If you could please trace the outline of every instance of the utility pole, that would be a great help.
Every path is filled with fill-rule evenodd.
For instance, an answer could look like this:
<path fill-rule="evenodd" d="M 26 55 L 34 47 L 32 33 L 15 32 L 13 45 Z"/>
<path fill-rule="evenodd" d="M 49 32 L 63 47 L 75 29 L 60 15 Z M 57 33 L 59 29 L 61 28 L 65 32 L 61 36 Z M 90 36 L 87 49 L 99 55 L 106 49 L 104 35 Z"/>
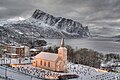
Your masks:
<path fill-rule="evenodd" d="M 7 80 L 7 61 L 6 59 L 5 70 L 5 80 Z"/>
<path fill-rule="evenodd" d="M 32 42 L 31 47 L 34 48 L 34 44 L 33 35 L 33 27 L 32 30 Z M 30 62 L 31 64 L 31 53 L 29 51 L 29 56 Z"/>
<path fill-rule="evenodd" d="M 32 47 L 33 45 L 33 28 L 32 30 Z"/>
<path fill-rule="evenodd" d="M 19 56 L 20 54 L 19 60 L 19 64 L 21 64 L 21 55 L 22 57 L 21 53 L 22 55 L 21 51 L 22 52 L 20 48 L 20 51 Z"/>
<path fill-rule="evenodd" d="M 0 29 L 0 39 L 1 41 L 0 42 L 2 43 L 2 31 Z"/>
<path fill-rule="evenodd" d="M 31 75 L 31 80 L 32 80 L 32 76 Z"/>

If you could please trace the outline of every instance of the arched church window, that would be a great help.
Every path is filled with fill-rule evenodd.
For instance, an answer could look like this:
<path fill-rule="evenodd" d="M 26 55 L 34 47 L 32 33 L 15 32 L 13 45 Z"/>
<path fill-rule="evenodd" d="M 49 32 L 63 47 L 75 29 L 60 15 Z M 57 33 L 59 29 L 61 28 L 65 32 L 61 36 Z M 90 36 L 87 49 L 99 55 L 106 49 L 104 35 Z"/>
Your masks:
<path fill-rule="evenodd" d="M 50 62 L 48 62 L 48 67 L 50 67 Z"/>
<path fill-rule="evenodd" d="M 42 66 L 42 59 L 40 63 Z"/>
<path fill-rule="evenodd" d="M 44 66 L 46 66 L 46 61 L 44 61 Z"/>

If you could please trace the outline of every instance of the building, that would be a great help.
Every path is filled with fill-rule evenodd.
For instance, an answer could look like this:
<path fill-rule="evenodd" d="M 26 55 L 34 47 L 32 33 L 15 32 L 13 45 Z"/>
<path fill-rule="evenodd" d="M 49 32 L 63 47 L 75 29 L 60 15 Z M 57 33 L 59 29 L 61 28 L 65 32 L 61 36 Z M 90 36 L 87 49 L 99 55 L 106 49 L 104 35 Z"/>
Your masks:
<path fill-rule="evenodd" d="M 29 47 L 25 46 L 18 46 L 6 45 L 5 47 L 7 55 L 8 53 L 11 54 L 16 54 L 20 56 L 21 57 L 29 56 Z"/>
<path fill-rule="evenodd" d="M 41 51 L 39 49 L 33 48 L 31 49 L 30 50 L 30 56 L 34 56 L 40 53 Z"/>
<path fill-rule="evenodd" d="M 58 50 L 58 54 L 54 53 L 45 52 L 41 52 L 37 55 L 36 55 L 34 60 L 32 61 L 32 65 L 36 67 L 38 67 L 51 70 L 54 71 L 60 71 L 65 72 L 67 69 L 67 48 L 64 47 L 64 39 L 62 38 L 61 44 L 59 49 Z"/>
<path fill-rule="evenodd" d="M 6 53 L 6 57 L 11 58 L 19 58 L 21 56 L 18 54 L 14 54 Z"/>

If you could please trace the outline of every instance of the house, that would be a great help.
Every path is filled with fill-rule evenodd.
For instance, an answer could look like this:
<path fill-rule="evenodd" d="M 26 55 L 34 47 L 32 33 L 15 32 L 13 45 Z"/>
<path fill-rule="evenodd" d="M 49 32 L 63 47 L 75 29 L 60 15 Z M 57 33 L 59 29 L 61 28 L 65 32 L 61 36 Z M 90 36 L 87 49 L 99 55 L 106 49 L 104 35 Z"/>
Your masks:
<path fill-rule="evenodd" d="M 29 56 L 29 47 L 25 46 L 15 46 L 11 45 L 7 45 L 5 46 L 6 52 L 7 53 L 12 54 L 16 54 L 22 57 Z"/>
<path fill-rule="evenodd" d="M 41 51 L 39 49 L 33 48 L 31 49 L 30 50 L 30 56 L 34 56 L 40 53 Z"/>
<path fill-rule="evenodd" d="M 44 52 L 40 52 L 37 56 L 36 54 L 34 61 L 33 59 L 32 64 L 33 66 L 42 68 L 54 71 L 60 71 L 65 72 L 67 69 L 67 48 L 64 47 L 64 38 L 62 38 L 60 48 L 58 50 L 58 54 L 54 53 Z"/>

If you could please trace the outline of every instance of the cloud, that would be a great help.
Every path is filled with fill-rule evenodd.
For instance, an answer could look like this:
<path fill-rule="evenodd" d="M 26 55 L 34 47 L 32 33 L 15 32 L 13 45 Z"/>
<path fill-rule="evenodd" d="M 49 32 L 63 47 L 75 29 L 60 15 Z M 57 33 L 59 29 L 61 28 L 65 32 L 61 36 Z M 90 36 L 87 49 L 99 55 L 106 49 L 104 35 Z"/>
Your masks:
<path fill-rule="evenodd" d="M 25 0 L 25 1 L 24 0 L 0 0 L 0 7 L 3 7 L 4 9 L 1 9 L 1 11 L 0 11 L 0 18 L 12 18 L 17 16 L 24 16 L 24 13 L 29 12 L 29 10 L 32 10 L 34 7 L 31 4 L 28 4 L 28 2 L 25 2 L 30 0 Z M 5 10 L 6 9 L 6 10 Z M 26 15 L 27 15 L 27 14 Z"/>
<path fill-rule="evenodd" d="M 107 27 L 98 27 L 100 26 L 97 27 L 92 29 L 91 34 L 93 34 L 93 36 L 96 35 L 107 36 L 111 37 L 117 35 L 119 35 L 120 34 L 119 31 L 120 33 L 120 28 L 115 28 L 109 27 L 111 28 Z"/>
<path fill-rule="evenodd" d="M 6 10 L 8 8 L 2 7 L 0 7 L 0 11 Z"/>

